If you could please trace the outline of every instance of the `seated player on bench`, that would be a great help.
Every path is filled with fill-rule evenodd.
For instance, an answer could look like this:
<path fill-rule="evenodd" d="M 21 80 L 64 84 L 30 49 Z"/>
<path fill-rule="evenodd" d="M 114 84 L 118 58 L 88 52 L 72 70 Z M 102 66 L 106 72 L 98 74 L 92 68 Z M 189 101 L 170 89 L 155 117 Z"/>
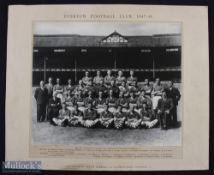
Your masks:
<path fill-rule="evenodd" d="M 82 113 L 83 114 L 86 109 L 84 99 L 82 93 L 82 91 L 79 91 L 77 95 L 76 102 L 76 103 L 78 107 L 78 111 Z"/>
<path fill-rule="evenodd" d="M 82 80 L 79 80 L 78 84 L 72 93 L 73 94 L 77 93 L 75 92 L 80 92 L 81 91 L 84 97 L 85 95 L 86 97 L 87 91 L 87 90 L 84 85 Z"/>
<path fill-rule="evenodd" d="M 95 84 L 94 90 L 95 88 L 95 95 L 99 95 L 99 93 L 101 90 L 103 94 L 102 94 L 104 98 L 107 97 L 108 91 L 106 87 L 104 85 L 104 81 L 102 80 L 100 80 L 100 83 L 96 85 Z"/>
<path fill-rule="evenodd" d="M 137 111 L 140 115 L 141 113 L 141 111 L 143 107 L 144 102 L 147 106 L 147 108 L 152 110 L 152 101 L 149 97 L 145 95 L 145 91 L 143 90 L 142 90 L 137 100 L 137 106 L 136 113 Z"/>
<path fill-rule="evenodd" d="M 113 114 L 109 112 L 108 107 L 108 105 L 105 105 L 104 113 L 103 111 L 100 115 L 100 124 L 106 128 L 108 128 L 112 125 L 114 118 Z"/>
<path fill-rule="evenodd" d="M 88 91 L 88 95 L 85 99 L 84 101 L 84 105 L 87 109 L 88 104 L 90 103 L 94 106 L 95 105 L 95 101 L 93 97 L 92 96 L 92 91 Z"/>
<path fill-rule="evenodd" d="M 114 126 L 116 129 L 120 129 L 123 128 L 125 120 L 126 120 L 126 114 L 122 112 L 122 108 L 119 104 L 116 112 L 114 115 Z"/>
<path fill-rule="evenodd" d="M 74 104 L 76 104 L 77 94 L 76 92 L 73 97 L 71 97 L 71 93 L 68 93 L 67 96 L 68 97 L 66 97 L 64 102 L 65 102 L 67 106 L 67 110 L 68 109 L 72 112 L 74 109 Z"/>
<path fill-rule="evenodd" d="M 129 104 L 129 106 L 135 107 L 134 108 L 136 112 L 137 104 L 137 98 L 135 97 L 134 92 L 131 91 L 130 94 L 130 96 L 128 100 Z"/>
<path fill-rule="evenodd" d="M 127 96 L 128 98 L 129 92 L 127 88 L 126 83 L 124 80 L 121 85 L 118 87 L 120 92 L 124 92 L 123 93 L 126 98 Z"/>
<path fill-rule="evenodd" d="M 156 119 L 154 114 L 151 109 L 146 102 L 143 102 L 142 106 L 141 115 L 142 120 L 141 125 L 146 127 L 147 128 L 153 128 L 158 123 L 158 119 Z"/>
<path fill-rule="evenodd" d="M 145 95 L 150 98 L 151 98 L 151 94 L 153 89 L 152 84 L 151 86 L 148 79 L 145 79 L 144 82 L 143 87 L 142 85 L 141 91 L 145 91 Z"/>
<path fill-rule="evenodd" d="M 116 85 L 114 80 L 113 79 L 110 83 L 110 85 L 107 89 L 109 94 L 110 89 L 111 91 L 112 89 L 113 95 L 114 97 L 118 97 L 119 93 L 119 89 Z"/>
<path fill-rule="evenodd" d="M 113 90 L 110 90 L 109 92 L 109 96 L 106 100 L 106 105 L 107 103 L 109 112 L 111 112 L 113 115 L 116 111 L 117 105 L 117 100 L 114 96 L 113 98 Z"/>
<path fill-rule="evenodd" d="M 103 112 L 105 111 L 106 101 L 103 97 L 103 92 L 101 91 L 99 91 L 99 95 L 95 102 L 95 105 L 98 116 L 99 115 Z"/>
<path fill-rule="evenodd" d="M 128 99 L 124 97 L 124 95 L 123 91 L 120 91 L 118 100 L 117 101 L 118 106 L 120 106 L 121 110 L 123 113 L 127 113 L 129 109 L 127 108 L 129 108 L 129 104 Z"/>

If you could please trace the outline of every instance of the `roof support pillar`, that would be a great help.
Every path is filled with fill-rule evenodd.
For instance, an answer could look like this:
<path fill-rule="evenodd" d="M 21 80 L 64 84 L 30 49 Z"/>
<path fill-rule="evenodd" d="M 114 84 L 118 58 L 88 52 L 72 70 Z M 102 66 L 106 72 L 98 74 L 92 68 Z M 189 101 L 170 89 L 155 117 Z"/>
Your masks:
<path fill-rule="evenodd" d="M 75 70 L 74 68 L 75 77 L 75 81 L 77 84 L 77 61 L 75 56 L 74 62 Z"/>
<path fill-rule="evenodd" d="M 153 59 L 153 64 L 152 62 L 153 66 L 152 72 L 153 74 L 153 79 L 155 79 L 155 58 L 153 57 L 152 61 Z"/>
<path fill-rule="evenodd" d="M 48 58 L 46 56 L 44 59 L 44 82 L 46 82 L 46 72 L 47 62 Z"/>

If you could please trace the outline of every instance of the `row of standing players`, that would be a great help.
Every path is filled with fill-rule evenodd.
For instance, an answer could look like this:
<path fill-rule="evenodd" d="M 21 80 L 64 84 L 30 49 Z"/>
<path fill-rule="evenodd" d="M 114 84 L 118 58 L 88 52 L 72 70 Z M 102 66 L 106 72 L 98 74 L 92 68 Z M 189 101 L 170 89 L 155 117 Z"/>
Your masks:
<path fill-rule="evenodd" d="M 155 80 L 154 84 L 150 84 L 147 78 L 142 86 L 138 85 L 137 79 L 134 75 L 134 71 L 130 71 L 130 75 L 127 79 L 123 76 L 123 72 L 119 71 L 116 78 L 111 75 L 111 71 L 109 69 L 104 79 L 100 74 L 100 71 L 97 71 L 97 75 L 92 79 L 89 75 L 89 72 L 85 72 L 85 76 L 80 80 L 78 85 L 74 86 L 71 79 L 68 80 L 68 84 L 65 86 L 61 86 L 59 77 L 55 80 L 57 84 L 53 85 L 51 76 L 48 80 L 48 83 L 44 85 L 43 81 L 40 82 L 40 87 L 36 89 L 34 96 L 37 102 L 37 121 L 39 122 L 47 120 L 55 125 L 66 126 L 66 125 L 73 126 L 77 126 L 94 127 L 98 125 L 101 125 L 107 128 L 113 126 L 118 129 L 126 126 L 130 128 L 145 127 L 150 128 L 156 126 L 159 122 L 161 129 L 166 129 L 177 125 L 177 106 L 181 96 L 179 90 L 173 86 L 173 81 L 171 81 L 165 86 L 161 83 L 159 77 Z"/>

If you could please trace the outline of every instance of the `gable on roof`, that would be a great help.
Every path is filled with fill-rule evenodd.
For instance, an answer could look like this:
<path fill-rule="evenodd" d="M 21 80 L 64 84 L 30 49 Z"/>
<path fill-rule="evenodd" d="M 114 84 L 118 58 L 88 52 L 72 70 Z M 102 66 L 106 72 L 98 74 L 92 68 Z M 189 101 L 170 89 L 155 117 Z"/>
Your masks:
<path fill-rule="evenodd" d="M 109 35 L 102 40 L 102 42 L 107 43 L 127 43 L 128 41 L 128 40 L 116 31 L 115 31 Z"/>

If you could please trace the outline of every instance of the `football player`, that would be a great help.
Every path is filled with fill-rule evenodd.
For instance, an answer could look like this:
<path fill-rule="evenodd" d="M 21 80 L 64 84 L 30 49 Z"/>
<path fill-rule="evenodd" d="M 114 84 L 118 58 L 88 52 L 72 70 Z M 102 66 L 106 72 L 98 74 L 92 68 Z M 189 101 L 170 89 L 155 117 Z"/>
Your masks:
<path fill-rule="evenodd" d="M 105 109 L 104 112 L 101 113 L 100 118 L 100 124 L 106 128 L 109 128 L 112 124 L 114 120 L 114 117 L 112 113 L 110 111 L 109 113 L 108 106 L 109 105 L 105 105 Z"/>

